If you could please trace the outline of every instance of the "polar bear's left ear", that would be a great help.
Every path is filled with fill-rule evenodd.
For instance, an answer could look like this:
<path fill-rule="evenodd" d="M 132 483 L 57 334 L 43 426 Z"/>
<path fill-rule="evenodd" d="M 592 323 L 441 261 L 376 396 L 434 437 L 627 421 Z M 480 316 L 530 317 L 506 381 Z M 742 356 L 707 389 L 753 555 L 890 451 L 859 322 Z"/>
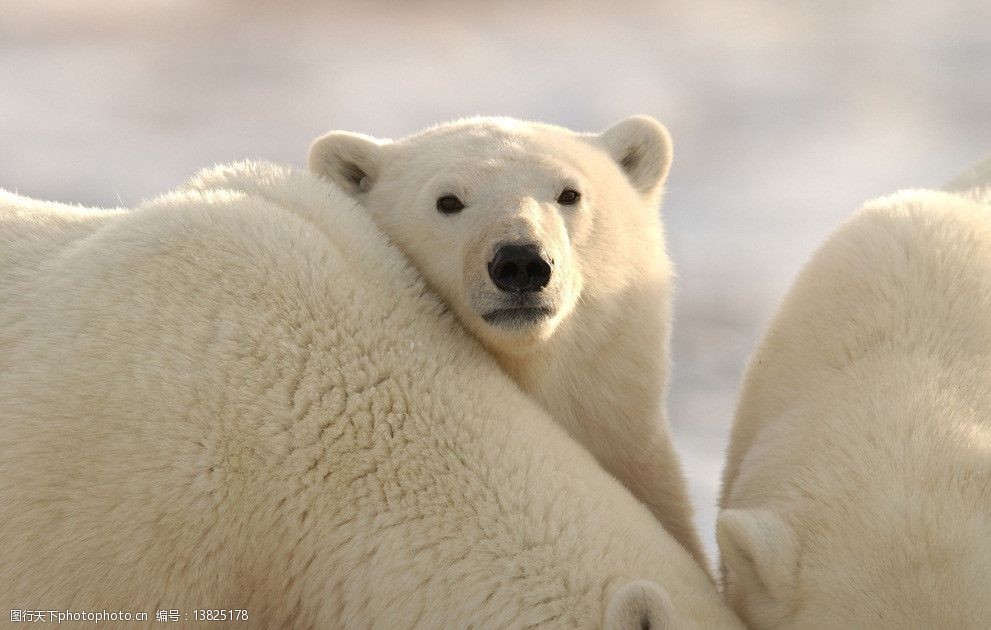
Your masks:
<path fill-rule="evenodd" d="M 390 144 L 392 140 L 380 140 L 363 134 L 340 131 L 333 131 L 319 138 L 311 145 L 307 162 L 308 168 L 312 173 L 328 177 L 350 194 L 356 196 L 369 191 L 380 172 L 382 161 L 382 150 L 384 146 Z"/>
<path fill-rule="evenodd" d="M 794 530 L 775 512 L 764 509 L 727 509 L 722 511 L 717 520 L 717 541 L 724 565 L 731 571 L 731 578 L 751 597 L 760 599 L 773 605 L 783 611 L 788 609 L 792 603 L 795 595 L 800 549 Z"/>
<path fill-rule="evenodd" d="M 635 116 L 624 120 L 610 127 L 600 134 L 597 138 L 623 170 L 632 184 L 642 195 L 651 196 L 657 192 L 667 176 L 672 158 L 672 141 L 666 128 L 653 118 L 646 116 Z"/>
<path fill-rule="evenodd" d="M 641 630 L 645 628 L 652 630 L 686 630 L 686 622 L 678 613 L 667 591 L 657 584 L 646 580 L 636 580 L 625 585 L 613 594 L 605 614 L 604 630 Z"/>

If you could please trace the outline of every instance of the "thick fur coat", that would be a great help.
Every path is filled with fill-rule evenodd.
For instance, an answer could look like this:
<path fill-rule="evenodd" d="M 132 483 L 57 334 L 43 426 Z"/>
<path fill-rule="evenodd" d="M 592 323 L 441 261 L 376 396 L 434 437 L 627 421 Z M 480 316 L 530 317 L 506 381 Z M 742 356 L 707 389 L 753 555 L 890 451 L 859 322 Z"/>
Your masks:
<path fill-rule="evenodd" d="M 808 263 L 785 300 L 748 369 L 731 437 L 718 528 L 726 591 L 733 606 L 752 628 L 811 629 L 866 628 L 882 629 L 927 628 L 981 629 L 991 627 L 991 296 L 991 208 L 986 189 L 957 194 L 914 190 L 872 201 L 841 227 Z"/>
<path fill-rule="evenodd" d="M 335 181 L 365 207 L 391 239 L 409 256 L 426 280 L 522 388 L 537 401 L 611 473 L 626 485 L 701 563 L 705 564 L 679 459 L 673 447 L 664 410 L 668 368 L 672 267 L 667 254 L 659 204 L 672 156 L 671 139 L 663 126 L 648 116 L 625 119 L 599 134 L 576 133 L 557 126 L 500 118 L 478 118 L 446 123 L 394 142 L 347 132 L 332 132 L 314 142 L 309 157 L 310 169 Z M 546 284 L 533 291 L 507 290 L 493 270 L 505 245 L 532 247 L 546 265 Z M 540 317 L 506 316 L 537 311 Z"/>
<path fill-rule="evenodd" d="M 130 210 L 88 210 L 0 194 L 0 602 L 3 608 L 143 610 L 247 609 L 248 627 L 337 628 L 647 628 L 740 628 L 706 575 L 650 514 L 522 392 L 426 289 L 417 273 L 357 205 L 328 182 L 271 165 L 243 164 L 206 171 L 185 187 Z"/>

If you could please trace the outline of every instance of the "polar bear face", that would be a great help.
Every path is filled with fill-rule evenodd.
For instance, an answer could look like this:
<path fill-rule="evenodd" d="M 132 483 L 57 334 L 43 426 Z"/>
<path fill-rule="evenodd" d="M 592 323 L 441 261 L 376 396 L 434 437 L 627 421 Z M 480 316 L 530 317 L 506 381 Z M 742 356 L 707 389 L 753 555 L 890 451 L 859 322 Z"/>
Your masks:
<path fill-rule="evenodd" d="M 991 533 L 986 526 L 986 506 L 926 515 L 916 506 L 886 511 L 879 500 L 872 504 L 876 509 L 864 512 L 838 502 L 837 518 L 794 527 L 786 518 L 768 509 L 729 509 L 722 511 L 717 524 L 717 537 L 727 573 L 724 586 L 728 601 L 749 627 L 761 630 L 832 630 L 840 628 L 870 628 L 880 630 L 899 630 L 907 628 L 954 628 L 972 630 L 987 628 L 991 613 L 991 603 L 988 599 L 988 577 L 991 573 Z"/>
<path fill-rule="evenodd" d="M 557 127 L 505 119 L 477 118 L 445 124 L 396 142 L 345 132 L 332 132 L 313 143 L 308 160 L 310 170 L 334 180 L 368 209 L 384 232 L 401 248 L 467 326 L 488 345 L 510 352 L 521 352 L 552 335 L 590 293 L 621 290 L 640 269 L 623 261 L 651 235 L 661 238 L 657 204 L 671 158 L 671 142 L 665 129 L 651 118 L 635 117 L 617 124 L 600 134 L 581 134 Z"/>

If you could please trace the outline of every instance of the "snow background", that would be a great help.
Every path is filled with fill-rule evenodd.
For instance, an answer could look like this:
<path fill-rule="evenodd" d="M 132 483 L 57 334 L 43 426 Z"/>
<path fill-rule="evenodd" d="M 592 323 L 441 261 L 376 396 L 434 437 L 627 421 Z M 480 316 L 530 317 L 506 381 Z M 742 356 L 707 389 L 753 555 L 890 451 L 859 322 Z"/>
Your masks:
<path fill-rule="evenodd" d="M 674 436 L 690 478 L 700 528 L 714 559 L 715 504 L 726 438 L 745 361 L 796 271 L 832 228 L 866 199 L 904 187 L 939 187 L 991 149 L 991 4 L 984 0 L 778 1 L 628 2 L 623 9 L 579 0 L 484 3 L 437 0 L 352 2 L 209 0 L 0 0 L 0 186 L 34 197 L 99 206 L 131 205 L 169 189 L 203 166 L 249 157 L 302 165 L 310 141 L 331 127 L 397 138 L 446 119 L 475 114 L 511 115 L 593 132 L 633 113 L 650 113 L 668 126 L 675 140 L 675 158 L 663 211 L 679 275 L 669 407 Z"/>

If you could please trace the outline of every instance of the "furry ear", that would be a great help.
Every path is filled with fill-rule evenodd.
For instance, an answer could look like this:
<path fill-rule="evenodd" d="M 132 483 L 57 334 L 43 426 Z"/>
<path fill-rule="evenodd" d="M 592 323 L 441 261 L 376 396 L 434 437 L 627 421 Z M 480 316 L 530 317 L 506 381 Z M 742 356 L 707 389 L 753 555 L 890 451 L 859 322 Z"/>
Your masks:
<path fill-rule="evenodd" d="M 381 140 L 362 134 L 339 131 L 333 131 L 319 138 L 311 145 L 307 162 L 309 169 L 312 173 L 330 178 L 349 194 L 356 195 L 369 191 L 380 171 L 382 157 L 381 152 L 383 146 L 389 144 L 390 140 Z"/>
<path fill-rule="evenodd" d="M 644 580 L 638 580 L 626 584 L 614 593 L 606 610 L 604 626 L 606 630 L 681 630 L 685 628 L 667 592 L 656 583 Z"/>
<path fill-rule="evenodd" d="M 717 540 L 723 563 L 732 573 L 732 577 L 750 596 L 765 598 L 786 607 L 792 600 L 795 591 L 799 556 L 799 548 L 796 536 L 791 527 L 774 512 L 764 509 L 728 509 L 722 511 L 717 521 Z"/>
<path fill-rule="evenodd" d="M 657 192 L 667 176 L 672 158 L 672 144 L 670 136 L 665 127 L 653 118 L 646 116 L 634 116 L 613 125 L 599 135 L 598 139 L 623 170 L 632 184 L 642 195 L 649 196 Z"/>

